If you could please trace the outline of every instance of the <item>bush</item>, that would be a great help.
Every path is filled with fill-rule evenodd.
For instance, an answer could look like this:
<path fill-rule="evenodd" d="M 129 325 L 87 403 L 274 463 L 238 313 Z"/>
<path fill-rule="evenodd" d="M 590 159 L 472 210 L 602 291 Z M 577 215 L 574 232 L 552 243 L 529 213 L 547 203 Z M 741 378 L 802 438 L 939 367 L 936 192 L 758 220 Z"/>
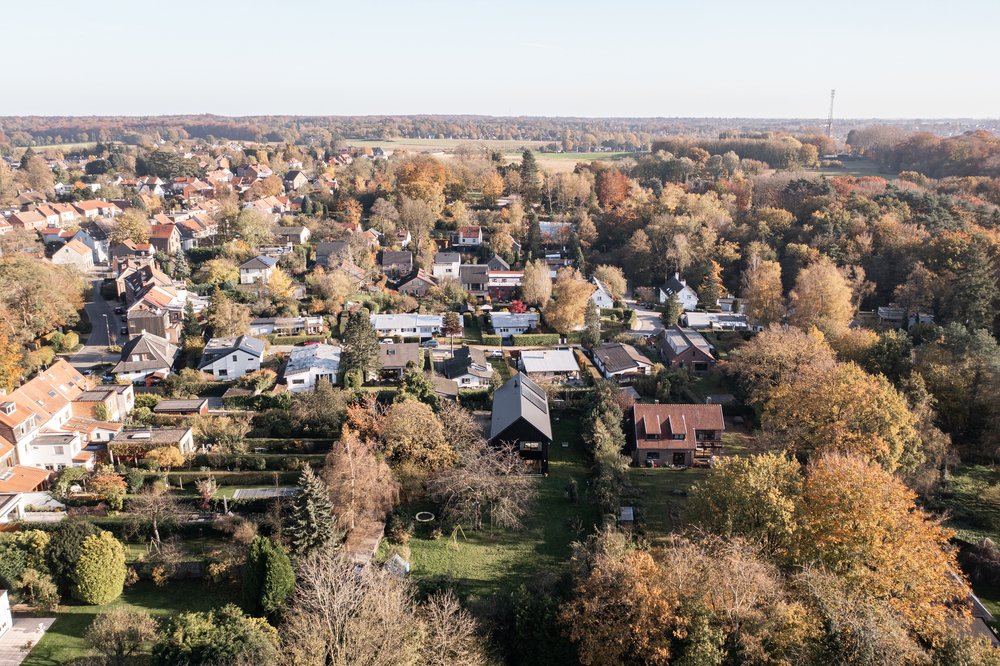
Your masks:
<path fill-rule="evenodd" d="M 364 378 L 362 371 L 356 368 L 354 368 L 345 372 L 344 379 L 345 387 L 352 389 L 359 389 L 363 386 Z"/>
<path fill-rule="evenodd" d="M 324 335 L 305 335 L 283 336 L 272 334 L 260 336 L 264 338 L 272 345 L 299 345 L 306 342 L 326 342 L 328 338 Z"/>
<path fill-rule="evenodd" d="M 540 346 L 555 345 L 560 343 L 560 336 L 554 333 L 550 334 L 546 333 L 539 334 L 521 334 L 512 336 L 512 344 L 516 346 Z M 574 334 L 570 334 L 570 338 Z"/>
<path fill-rule="evenodd" d="M 270 538 L 259 536 L 251 543 L 243 571 L 243 583 L 242 587 L 243 605 L 248 612 L 256 614 L 262 611 L 272 617 L 283 607 L 285 601 L 295 588 L 295 575 L 290 561 L 284 549 Z"/>
<path fill-rule="evenodd" d="M 110 602 L 119 597 L 123 590 L 126 576 L 125 553 L 123 545 L 108 532 L 102 532 L 99 536 L 88 536 L 82 543 L 80 556 L 73 571 L 72 578 L 73 582 L 72 591 L 75 598 L 89 605 L 102 605 Z"/>
<path fill-rule="evenodd" d="M 487 345 L 494 345 L 498 346 L 502 345 L 502 338 L 500 335 L 486 334 L 482 334 L 482 344 Z"/>
<path fill-rule="evenodd" d="M 491 401 L 489 393 L 489 389 L 484 388 L 482 389 L 471 389 L 459 391 L 458 399 L 462 406 L 472 409 L 481 408 L 489 405 Z"/>
<path fill-rule="evenodd" d="M 412 536 L 414 529 L 413 521 L 407 518 L 398 512 L 393 512 L 389 517 L 386 525 L 385 534 L 387 539 L 394 543 L 401 544 L 406 544 Z"/>

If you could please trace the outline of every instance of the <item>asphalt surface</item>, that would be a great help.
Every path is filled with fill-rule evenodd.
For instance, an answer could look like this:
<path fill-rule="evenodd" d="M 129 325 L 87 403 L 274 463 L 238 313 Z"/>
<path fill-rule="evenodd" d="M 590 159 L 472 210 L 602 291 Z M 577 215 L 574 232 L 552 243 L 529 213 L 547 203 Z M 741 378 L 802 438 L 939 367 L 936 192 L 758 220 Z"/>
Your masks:
<path fill-rule="evenodd" d="M 114 313 L 114 308 L 121 304 L 116 301 L 106 301 L 101 295 L 100 290 L 102 279 L 93 279 L 91 293 L 85 305 L 85 309 L 93 328 L 87 337 L 83 348 L 71 357 L 70 361 L 76 368 L 85 369 L 101 363 L 115 363 L 119 358 L 118 354 L 106 352 L 110 344 L 121 344 L 126 338 L 118 336 L 120 329 L 123 324 L 122 317 Z M 111 336 L 110 342 L 108 335 L 109 328 Z"/>

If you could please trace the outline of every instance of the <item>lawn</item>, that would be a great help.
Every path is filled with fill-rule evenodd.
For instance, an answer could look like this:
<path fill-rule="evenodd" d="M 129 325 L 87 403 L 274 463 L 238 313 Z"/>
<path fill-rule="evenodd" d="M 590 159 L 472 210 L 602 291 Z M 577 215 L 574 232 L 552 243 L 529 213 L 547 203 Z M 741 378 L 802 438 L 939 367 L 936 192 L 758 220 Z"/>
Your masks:
<path fill-rule="evenodd" d="M 447 577 L 462 596 L 475 595 L 482 598 L 508 586 L 522 581 L 533 572 L 559 568 L 570 554 L 570 544 L 586 537 L 599 521 L 598 511 L 585 498 L 589 464 L 579 434 L 579 416 L 556 413 L 553 418 L 553 443 L 550 452 L 550 473 L 548 477 L 537 479 L 539 495 L 523 530 L 469 531 L 446 534 L 437 539 L 432 538 L 433 525 L 420 525 L 409 544 L 412 573 L 417 580 L 426 583 Z M 565 488 L 571 477 L 579 483 L 581 499 L 579 503 L 573 503 L 566 497 Z M 425 507 L 407 507 L 415 511 Z"/>
<path fill-rule="evenodd" d="M 680 526 L 687 493 L 692 485 L 706 477 L 710 470 L 703 468 L 691 468 L 680 470 L 665 468 L 630 468 L 628 473 L 630 486 L 623 497 L 623 502 L 632 502 L 636 509 L 638 527 L 644 529 L 647 538 L 653 543 L 662 539 Z"/>
<path fill-rule="evenodd" d="M 115 607 L 129 607 L 145 609 L 155 617 L 164 619 L 185 611 L 206 611 L 237 600 L 236 590 L 231 586 L 208 584 L 203 581 L 175 581 L 162 588 L 154 586 L 151 582 L 143 581 L 127 589 L 119 600 L 104 606 L 62 606 L 57 616 L 57 620 L 23 663 L 27 666 L 55 666 L 67 663 L 74 659 L 91 653 L 83 637 L 89 625 L 97 614 Z"/>

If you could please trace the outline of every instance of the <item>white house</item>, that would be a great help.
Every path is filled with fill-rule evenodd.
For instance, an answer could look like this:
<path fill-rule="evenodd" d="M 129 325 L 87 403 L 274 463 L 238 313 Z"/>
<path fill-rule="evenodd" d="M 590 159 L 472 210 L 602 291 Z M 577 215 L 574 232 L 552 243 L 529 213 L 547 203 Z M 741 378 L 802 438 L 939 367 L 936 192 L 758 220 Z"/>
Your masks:
<path fill-rule="evenodd" d="M 320 381 L 326 381 L 336 385 L 341 359 L 341 347 L 323 344 L 317 344 L 308 346 L 294 348 L 289 357 L 284 373 L 284 377 L 289 391 L 296 392 L 301 392 L 314 389 Z"/>
<path fill-rule="evenodd" d="M 431 338 L 439 335 L 443 322 L 443 316 L 427 314 L 372 314 L 371 321 L 373 326 L 380 337 L 395 336 L 404 337 L 415 337 L 423 339 Z"/>
<path fill-rule="evenodd" d="M 432 266 L 432 274 L 434 278 L 439 279 L 446 278 L 459 279 L 461 260 L 461 255 L 456 252 L 437 252 L 434 258 L 434 262 Z"/>
<path fill-rule="evenodd" d="M 74 266 L 81 271 L 86 272 L 94 268 L 93 250 L 80 241 L 75 239 L 69 241 L 53 254 L 51 260 L 53 264 Z"/>
<path fill-rule="evenodd" d="M 542 350 L 525 350 L 521 352 L 519 364 L 522 371 L 526 373 L 534 380 L 548 379 L 552 380 L 565 379 L 579 379 L 580 369 L 573 352 L 571 349 L 544 349 Z"/>
<path fill-rule="evenodd" d="M 686 312 L 681 318 L 682 326 L 696 330 L 749 330 L 749 323 L 746 315 L 738 313 L 712 312 Z"/>
<path fill-rule="evenodd" d="M 592 351 L 594 362 L 605 378 L 614 378 L 624 383 L 639 375 L 651 375 L 653 364 L 651 360 L 641 354 L 634 346 L 616 342 L 608 342 L 595 347 Z"/>
<path fill-rule="evenodd" d="M 7 523 L 11 523 L 23 519 L 24 509 L 24 495 L 18 492 L 16 493 L 0 493 L 0 525 Z M 3 635 L 2 620 L 2 600 L 0 600 L 0 635 Z"/>
<path fill-rule="evenodd" d="M 591 300 L 596 304 L 598 308 L 614 308 L 614 300 L 607 288 L 601 281 L 596 278 L 592 278 L 592 281 L 596 288 L 591 296 Z"/>
<path fill-rule="evenodd" d="M 477 247 L 483 244 L 482 228 L 479 226 L 461 226 L 455 236 L 455 245 L 459 247 Z"/>
<path fill-rule="evenodd" d="M 250 372 L 258 371 L 264 356 L 265 344 L 262 340 L 246 336 L 240 336 L 233 338 L 212 338 L 205 346 L 198 369 L 213 375 L 218 379 L 226 380 L 236 378 Z"/>
<path fill-rule="evenodd" d="M 680 278 L 679 273 L 675 273 L 672 277 L 666 280 L 665 283 L 658 288 L 658 299 L 660 304 L 666 303 L 670 297 L 676 296 L 685 311 L 693 311 L 697 309 L 698 301 L 698 295 L 692 288 L 688 286 L 685 280 Z"/>
<path fill-rule="evenodd" d="M 240 284 L 253 284 L 258 283 L 267 284 L 277 263 L 277 259 L 268 256 L 260 255 L 247 261 L 240 266 Z"/>
<path fill-rule="evenodd" d="M 59 471 L 67 467 L 84 467 L 89 470 L 93 468 L 94 462 L 94 452 L 84 451 L 84 440 L 79 432 L 59 432 L 47 433 L 43 432 L 34 438 L 26 448 L 21 458 L 23 464 L 51 471 Z"/>
<path fill-rule="evenodd" d="M 7 590 L 0 590 L 0 637 L 3 637 L 13 626 L 10 604 Z"/>
<path fill-rule="evenodd" d="M 473 388 L 488 387 L 495 370 L 487 359 L 482 349 L 464 346 L 454 351 L 454 357 L 444 363 L 443 369 L 445 377 L 456 382 L 458 388 Z"/>
<path fill-rule="evenodd" d="M 539 314 L 534 312 L 519 313 L 501 312 L 491 312 L 490 317 L 491 325 L 495 334 L 506 337 L 512 335 L 522 334 L 537 327 L 539 323 Z"/>
<path fill-rule="evenodd" d="M 274 334 L 290 336 L 297 335 L 310 335 L 323 332 L 325 328 L 323 317 L 319 316 L 302 316 L 298 317 L 277 317 L 252 319 L 249 330 L 250 335 L 257 336 Z"/>

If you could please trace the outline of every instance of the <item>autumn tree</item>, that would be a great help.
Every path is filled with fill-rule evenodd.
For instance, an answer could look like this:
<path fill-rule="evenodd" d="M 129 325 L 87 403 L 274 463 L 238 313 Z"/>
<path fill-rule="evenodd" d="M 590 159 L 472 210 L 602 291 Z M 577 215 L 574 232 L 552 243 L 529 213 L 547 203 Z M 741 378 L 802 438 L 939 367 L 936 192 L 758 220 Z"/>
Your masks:
<path fill-rule="evenodd" d="M 560 270 L 552 290 L 552 299 L 544 306 L 543 315 L 547 324 L 560 333 L 567 334 L 583 325 L 587 306 L 595 288 L 593 284 L 584 279 L 575 269 L 566 267 Z"/>
<path fill-rule="evenodd" d="M 428 404 L 411 399 L 393 404 L 386 413 L 381 430 L 381 438 L 386 455 L 390 458 L 402 463 L 411 463 L 422 469 L 432 470 L 444 468 L 454 463 L 455 457 L 454 449 L 445 436 L 441 422 Z"/>
<path fill-rule="evenodd" d="M 773 323 L 778 323 L 783 319 L 785 312 L 781 279 L 781 268 L 779 262 L 764 260 L 755 254 L 750 260 L 743 276 L 743 287 L 742 296 L 746 309 L 746 313 L 751 322 L 760 326 L 767 326 Z"/>
<path fill-rule="evenodd" d="M 108 239 L 112 245 L 121 243 L 127 240 L 137 244 L 147 243 L 149 239 L 150 225 L 148 218 L 140 209 L 130 208 L 114 219 L 115 224 Z"/>
<path fill-rule="evenodd" d="M 623 270 L 620 267 L 607 265 L 599 265 L 594 270 L 593 276 L 600 281 L 608 291 L 610 296 L 616 301 L 623 301 L 627 288 L 627 284 Z"/>
<path fill-rule="evenodd" d="M 144 644 L 154 640 L 157 636 L 157 623 L 146 610 L 130 608 L 114 608 L 97 615 L 88 628 L 85 637 L 90 646 L 104 656 L 110 666 L 125 666 L 131 662 L 132 656 L 142 648 Z"/>
<path fill-rule="evenodd" d="M 398 499 L 399 489 L 390 469 L 383 458 L 377 454 L 370 442 L 362 442 L 356 433 L 345 427 L 339 440 L 327 456 L 323 472 L 323 479 L 328 487 L 333 510 L 341 527 L 353 530 L 359 521 L 382 520 Z"/>
<path fill-rule="evenodd" d="M 815 330 L 808 332 L 795 328 L 784 328 L 773 324 L 743 345 L 737 347 L 723 367 L 728 372 L 737 376 L 748 393 L 753 404 L 761 406 L 776 388 L 790 383 L 807 369 L 819 372 L 832 368 L 836 361 L 834 352 L 820 333 Z"/>
<path fill-rule="evenodd" d="M 854 315 L 853 292 L 842 274 L 832 262 L 824 258 L 800 271 L 790 298 L 790 320 L 792 324 L 804 330 L 814 326 L 825 334 L 835 337 L 846 329 Z"/>
<path fill-rule="evenodd" d="M 439 211 L 430 203 L 422 199 L 416 198 L 403 197 L 400 209 L 400 227 L 408 231 L 411 235 L 412 250 L 419 254 L 429 240 L 431 232 L 438 218 Z"/>
<path fill-rule="evenodd" d="M 211 328 L 213 337 L 232 337 L 246 334 L 249 329 L 251 317 L 251 311 L 249 307 L 231 300 L 224 292 L 217 288 L 213 294 L 209 307 L 205 311 L 206 324 Z"/>
<path fill-rule="evenodd" d="M 553 291 L 553 285 L 549 267 L 540 258 L 525 264 L 522 281 L 522 300 L 527 304 L 542 307 L 548 303 Z"/>
<path fill-rule="evenodd" d="M 19 341 L 26 343 L 61 326 L 71 326 L 77 322 L 84 303 L 83 293 L 87 287 L 77 269 L 67 266 L 60 266 L 28 256 L 11 255 L 0 258 L 0 314 L 5 315 Z"/>
<path fill-rule="evenodd" d="M 235 235 L 250 247 L 255 249 L 273 242 L 273 220 L 269 215 L 253 208 L 245 208 L 235 219 L 232 229 Z"/>

